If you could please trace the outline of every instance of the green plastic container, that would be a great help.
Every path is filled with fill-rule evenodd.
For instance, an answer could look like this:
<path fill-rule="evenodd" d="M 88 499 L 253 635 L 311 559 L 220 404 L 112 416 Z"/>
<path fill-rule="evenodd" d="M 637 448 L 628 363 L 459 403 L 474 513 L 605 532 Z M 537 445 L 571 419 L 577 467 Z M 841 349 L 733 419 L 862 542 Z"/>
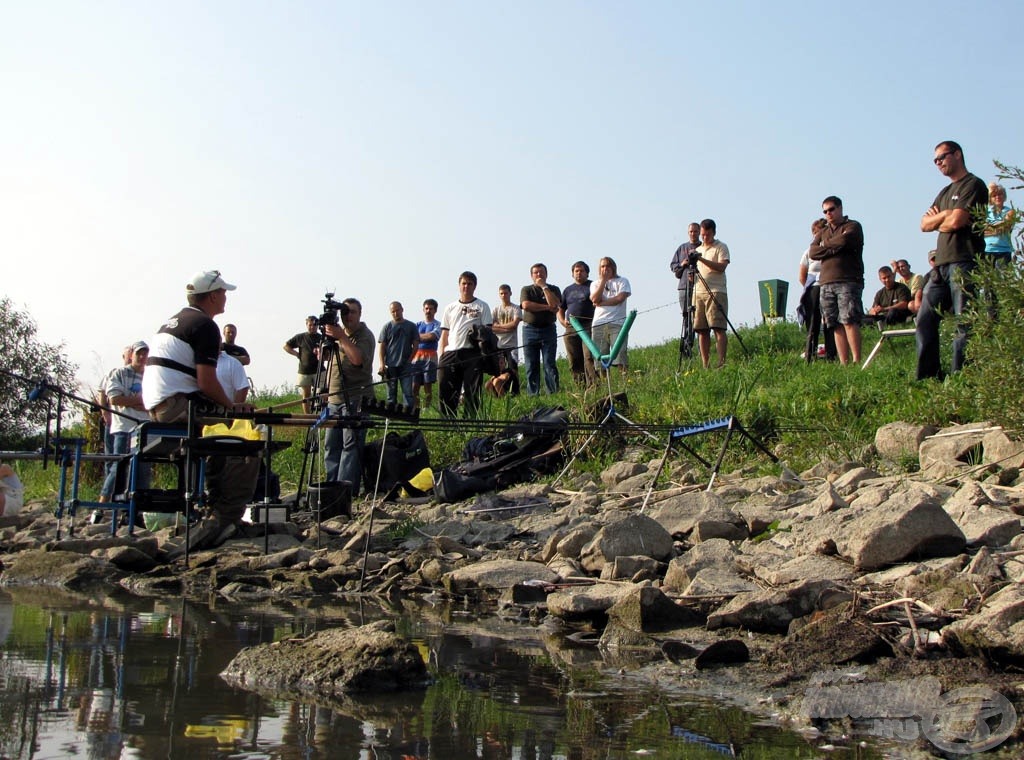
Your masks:
<path fill-rule="evenodd" d="M 772 279 L 759 281 L 758 286 L 762 316 L 764 321 L 771 319 L 785 319 L 789 282 L 784 280 Z"/>

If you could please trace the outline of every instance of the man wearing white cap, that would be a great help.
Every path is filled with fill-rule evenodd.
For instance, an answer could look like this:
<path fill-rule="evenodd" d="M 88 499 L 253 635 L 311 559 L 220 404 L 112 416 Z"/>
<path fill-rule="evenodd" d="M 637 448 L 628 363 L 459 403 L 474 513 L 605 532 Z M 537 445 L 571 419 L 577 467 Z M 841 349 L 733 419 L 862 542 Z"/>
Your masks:
<path fill-rule="evenodd" d="M 225 311 L 227 292 L 237 288 L 224 280 L 218 270 L 197 273 L 185 287 L 188 306 L 169 319 L 149 342 L 150 351 L 142 384 L 144 402 L 152 419 L 162 422 L 176 422 L 187 420 L 189 399 L 206 399 L 229 409 L 250 410 L 245 404 L 237 404 L 224 392 L 216 373 L 220 344 L 220 332 L 213 318 Z M 207 459 L 206 484 L 213 516 L 193 532 L 192 548 L 217 545 L 233 534 L 255 489 L 259 463 L 258 457 L 216 457 Z"/>

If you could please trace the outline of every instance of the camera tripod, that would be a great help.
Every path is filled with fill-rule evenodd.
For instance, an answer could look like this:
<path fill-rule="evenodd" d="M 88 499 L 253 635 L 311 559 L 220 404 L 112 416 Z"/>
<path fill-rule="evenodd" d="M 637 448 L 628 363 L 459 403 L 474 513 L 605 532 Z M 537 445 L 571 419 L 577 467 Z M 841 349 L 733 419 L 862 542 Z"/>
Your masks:
<path fill-rule="evenodd" d="M 694 321 L 695 307 L 693 301 L 693 295 L 695 266 L 687 265 L 682 268 L 681 280 L 684 284 L 680 291 L 680 303 L 682 319 L 682 325 L 679 346 L 679 357 L 676 371 L 680 370 L 684 358 L 688 359 L 692 357 L 696 334 L 694 330 Z"/>

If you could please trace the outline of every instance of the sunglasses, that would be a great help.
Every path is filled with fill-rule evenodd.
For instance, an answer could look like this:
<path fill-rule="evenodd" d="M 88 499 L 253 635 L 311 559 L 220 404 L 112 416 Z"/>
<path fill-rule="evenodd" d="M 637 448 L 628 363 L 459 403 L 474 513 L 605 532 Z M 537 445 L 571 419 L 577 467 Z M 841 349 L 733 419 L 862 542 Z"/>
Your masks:
<path fill-rule="evenodd" d="M 837 206 L 832 206 L 827 208 L 823 209 L 823 213 L 828 214 L 833 213 L 837 210 Z"/>
<path fill-rule="evenodd" d="M 948 151 L 939 155 L 934 158 L 934 162 L 937 166 L 956 151 Z"/>

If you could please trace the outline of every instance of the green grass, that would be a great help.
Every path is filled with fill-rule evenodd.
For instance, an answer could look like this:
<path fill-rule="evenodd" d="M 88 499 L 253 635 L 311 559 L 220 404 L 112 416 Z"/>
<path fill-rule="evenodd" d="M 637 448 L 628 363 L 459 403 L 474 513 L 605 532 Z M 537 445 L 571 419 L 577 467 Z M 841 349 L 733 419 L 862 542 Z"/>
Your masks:
<path fill-rule="evenodd" d="M 796 471 L 826 459 L 860 458 L 880 425 L 898 420 L 939 425 L 980 419 L 993 410 L 972 401 L 979 376 L 971 368 L 943 383 L 914 383 L 915 353 L 913 340 L 894 341 L 881 350 L 868 370 L 819 361 L 809 365 L 800 358 L 804 336 L 794 323 L 773 323 L 739 330 L 746 354 L 734 335 L 730 335 L 728 363 L 722 370 L 703 370 L 697 358 L 679 361 L 678 342 L 629 349 L 630 366 L 627 374 L 612 369 L 611 391 L 627 393 L 629 406 L 619 411 L 640 426 L 679 426 L 693 424 L 733 414 Z M 571 411 L 576 420 L 595 420 L 592 407 L 608 394 L 604 380 L 594 389 L 576 390 L 564 359 L 559 362 L 563 390 L 553 396 L 486 398 L 481 417 L 490 420 L 514 420 L 542 405 L 559 405 Z M 281 476 L 283 493 L 296 489 L 302 464 L 304 429 L 278 426 L 274 439 L 294 441 L 292 447 L 274 457 L 274 469 Z M 434 469 L 459 461 L 465 440 L 479 433 L 467 432 L 426 432 Z M 44 473 L 38 463 L 16 462 L 30 498 L 52 498 L 56 496 L 58 471 L 52 464 Z M 622 438 L 595 441 L 577 466 L 594 472 L 620 457 Z M 725 462 L 726 471 L 750 464 L 763 471 L 775 471 L 765 457 L 744 441 L 732 444 Z M 251 401 L 258 407 L 276 406 L 296 397 L 280 389 L 259 389 Z M 702 435 L 687 442 L 706 458 L 715 458 L 721 439 L 716 435 Z M 83 498 L 93 498 L 100 481 L 98 471 L 84 477 Z M 866 357 L 878 337 L 871 329 L 864 329 L 863 353 Z M 422 412 L 425 419 L 438 418 L 435 408 Z M 664 444 L 651 444 L 652 458 Z M 383 433 L 379 427 L 369 433 L 371 438 Z M 574 435 L 574 448 L 583 434 Z M 644 443 L 638 436 L 629 442 Z"/>

